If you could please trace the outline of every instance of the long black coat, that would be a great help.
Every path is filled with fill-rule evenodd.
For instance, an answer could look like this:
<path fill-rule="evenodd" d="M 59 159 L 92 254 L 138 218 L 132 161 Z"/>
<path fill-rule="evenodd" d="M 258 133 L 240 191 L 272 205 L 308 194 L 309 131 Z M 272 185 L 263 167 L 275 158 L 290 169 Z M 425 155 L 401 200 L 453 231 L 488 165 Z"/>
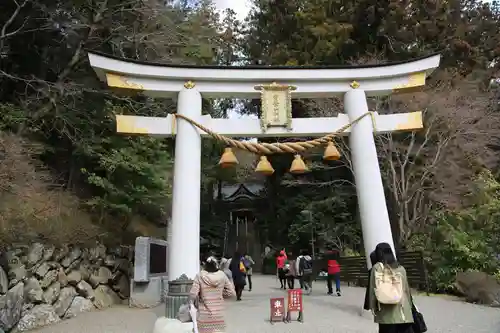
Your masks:
<path fill-rule="evenodd" d="M 240 271 L 240 263 L 241 259 L 237 260 L 233 258 L 231 261 L 229 268 L 232 274 L 232 276 L 235 286 L 237 285 L 240 286 L 244 286 L 246 283 L 246 274 Z"/>
<path fill-rule="evenodd" d="M 371 272 L 371 268 L 368 272 L 368 281 L 365 295 L 364 308 L 366 310 L 371 310 L 369 302 L 369 293 L 371 289 L 371 283 L 370 285 L 371 278 L 370 280 Z M 374 251 L 370 253 L 370 260 L 372 264 L 372 268 L 376 263 L 377 261 L 375 251 Z"/>

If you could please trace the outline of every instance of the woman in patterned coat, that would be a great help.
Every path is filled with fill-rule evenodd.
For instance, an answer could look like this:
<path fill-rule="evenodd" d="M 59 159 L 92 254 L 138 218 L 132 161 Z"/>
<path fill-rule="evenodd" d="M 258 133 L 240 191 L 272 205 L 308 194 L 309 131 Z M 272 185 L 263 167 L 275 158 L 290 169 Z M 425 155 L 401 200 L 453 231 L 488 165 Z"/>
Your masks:
<path fill-rule="evenodd" d="M 209 257 L 206 261 L 203 269 L 195 278 L 190 293 L 190 299 L 193 301 L 198 300 L 198 317 L 197 321 L 199 333 L 221 333 L 226 332 L 226 325 L 224 317 L 224 298 L 232 297 L 236 295 L 233 284 L 228 278 L 224 272 L 219 270 L 217 260 L 213 257 Z"/>

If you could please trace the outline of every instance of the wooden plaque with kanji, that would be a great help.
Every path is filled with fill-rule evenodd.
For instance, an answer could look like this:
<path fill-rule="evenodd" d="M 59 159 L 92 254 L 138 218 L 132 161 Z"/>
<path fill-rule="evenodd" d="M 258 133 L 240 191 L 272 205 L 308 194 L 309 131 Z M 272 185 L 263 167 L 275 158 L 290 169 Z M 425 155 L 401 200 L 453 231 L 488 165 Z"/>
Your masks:
<path fill-rule="evenodd" d="M 299 312 L 298 321 L 301 322 L 303 321 L 303 303 L 302 290 L 300 289 L 293 289 L 288 291 L 288 302 L 286 319 L 287 323 L 291 321 L 291 313 L 294 312 Z"/>
<path fill-rule="evenodd" d="M 270 321 L 271 323 L 285 320 L 285 301 L 284 297 L 280 297 L 282 298 L 271 298 L 270 301 Z"/>

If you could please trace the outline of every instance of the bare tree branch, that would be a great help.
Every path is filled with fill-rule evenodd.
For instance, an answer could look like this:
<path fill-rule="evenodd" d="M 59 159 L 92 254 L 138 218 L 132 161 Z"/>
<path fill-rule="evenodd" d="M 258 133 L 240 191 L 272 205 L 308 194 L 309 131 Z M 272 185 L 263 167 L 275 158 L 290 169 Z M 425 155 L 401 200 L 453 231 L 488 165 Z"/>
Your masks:
<path fill-rule="evenodd" d="M 398 113 L 404 110 L 424 110 L 424 129 L 419 132 L 377 135 L 376 139 L 382 176 L 387 193 L 392 220 L 399 230 L 398 237 L 400 243 L 406 242 L 414 233 L 419 232 L 430 222 L 433 208 L 457 204 L 454 202 L 463 200 L 464 191 L 456 187 L 466 185 L 472 174 L 469 160 L 479 161 L 486 155 L 492 161 L 496 159 L 486 147 L 498 138 L 498 129 L 491 124 L 499 124 L 498 114 L 490 112 L 489 105 L 492 96 L 478 90 L 478 83 L 468 78 L 462 78 L 457 86 L 448 85 L 449 77 L 442 78 L 446 85 L 436 86 L 427 91 L 415 94 L 395 95 L 389 98 L 379 98 L 369 101 L 370 107 L 381 113 Z M 307 103 L 309 112 L 314 116 L 333 116 L 342 111 L 342 104 L 340 100 L 334 98 L 314 101 Z M 341 148 L 343 165 L 352 171 L 352 166 L 347 139 L 341 138 L 335 143 Z M 334 181 L 331 185 L 344 182 Z M 454 165 L 452 172 L 448 166 Z"/>
<path fill-rule="evenodd" d="M 5 39 L 14 35 L 20 31 L 21 31 L 23 27 L 24 27 L 28 20 L 28 18 L 26 18 L 21 26 L 17 29 L 8 33 L 7 30 L 9 27 L 14 21 L 19 14 L 23 7 L 25 7 L 29 0 L 25 0 L 19 4 L 16 0 L 11 0 L 15 3 L 16 7 L 16 8 L 11 15 L 7 20 L 2 27 L 0 31 L 0 53 L 4 52 L 2 51 L 4 47 L 4 41 Z"/>

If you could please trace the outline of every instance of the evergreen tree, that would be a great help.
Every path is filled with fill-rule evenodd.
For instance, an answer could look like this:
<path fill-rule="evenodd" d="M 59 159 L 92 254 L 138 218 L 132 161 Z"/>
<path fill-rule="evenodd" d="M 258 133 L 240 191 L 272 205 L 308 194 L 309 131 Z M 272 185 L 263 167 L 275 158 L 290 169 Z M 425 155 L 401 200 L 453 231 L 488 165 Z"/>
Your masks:
<path fill-rule="evenodd" d="M 444 57 L 442 67 L 457 67 L 466 74 L 479 65 L 482 69 L 500 55 L 498 46 L 500 37 L 499 15 L 500 15 L 498 3 L 488 4 L 478 0 L 459 0 L 445 1 L 423 0 L 418 1 L 408 0 L 387 0 L 327 1 L 315 0 L 293 1 L 265 1 L 255 0 L 253 9 L 250 14 L 246 45 L 249 57 L 253 63 L 274 64 L 324 65 L 341 64 L 368 54 L 382 55 L 382 59 L 395 60 L 402 60 L 438 51 L 443 53 Z"/>

